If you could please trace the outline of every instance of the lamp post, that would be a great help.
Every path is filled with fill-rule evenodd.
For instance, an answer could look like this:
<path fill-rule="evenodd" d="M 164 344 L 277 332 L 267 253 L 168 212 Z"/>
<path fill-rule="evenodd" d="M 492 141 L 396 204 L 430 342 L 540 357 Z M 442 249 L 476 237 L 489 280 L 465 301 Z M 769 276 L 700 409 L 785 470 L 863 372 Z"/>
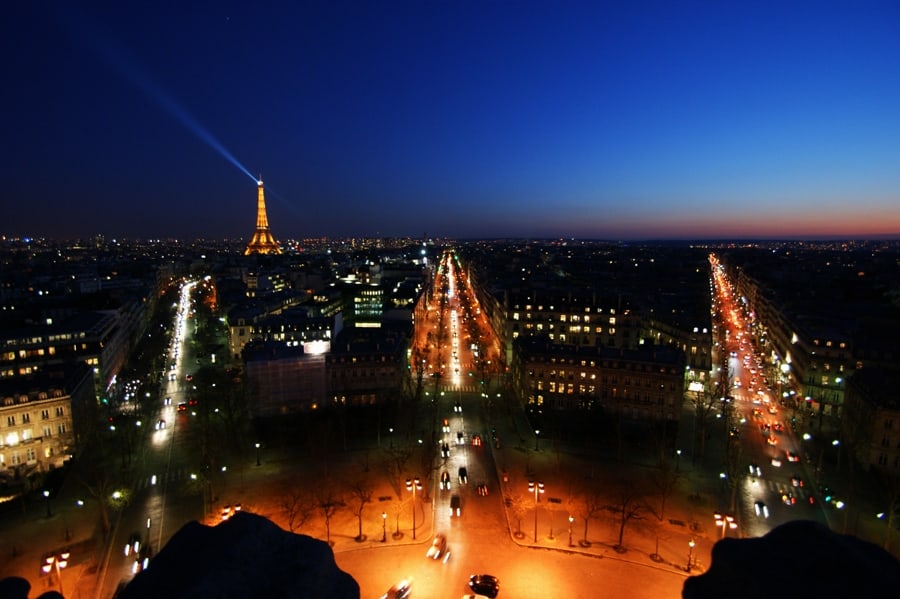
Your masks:
<path fill-rule="evenodd" d="M 680 457 L 682 452 L 681 449 L 677 449 L 676 452 L 676 470 L 675 468 L 676 473 L 680 471 Z"/>
<path fill-rule="evenodd" d="M 387 516 L 386 512 L 382 512 L 381 516 L 383 521 L 383 532 L 382 543 L 386 542 L 386 520 Z"/>
<path fill-rule="evenodd" d="M 545 486 L 543 482 L 537 482 L 530 480 L 528 484 L 529 491 L 534 493 L 535 504 L 534 505 L 534 542 L 537 543 L 537 508 L 539 500 L 539 495 L 545 492 Z"/>
<path fill-rule="evenodd" d="M 64 552 L 45 557 L 44 562 L 42 565 L 42 570 L 45 574 L 49 574 L 54 568 L 56 571 L 60 595 L 64 595 L 61 573 L 61 569 L 64 569 L 67 565 L 70 556 L 70 552 Z"/>
<path fill-rule="evenodd" d="M 256 455 L 256 465 L 259 466 L 261 465 L 260 458 L 260 451 L 259 453 L 260 447 L 260 443 L 256 442 L 258 443 L 255 443 Z"/>
<path fill-rule="evenodd" d="M 395 430 L 391 427 L 390 429 L 389 427 L 389 434 L 390 448 L 393 449 L 393 436 L 392 438 L 393 430 Z"/>
<path fill-rule="evenodd" d="M 569 525 L 568 534 L 569 532 L 569 547 L 573 546 L 572 534 L 573 536 L 573 527 L 574 517 L 570 515 L 569 515 L 568 519 Z"/>
<path fill-rule="evenodd" d="M 412 508 L 413 514 L 413 540 L 416 540 L 416 492 L 422 489 L 422 485 L 418 476 L 413 479 L 406 479 L 406 486 L 407 490 L 412 492 L 413 498 Z"/>
<path fill-rule="evenodd" d="M 688 544 L 689 546 L 689 551 L 686 568 L 685 569 L 686 572 L 690 572 L 691 568 L 692 560 L 692 555 L 695 544 L 694 540 L 691 538 Z"/>
<path fill-rule="evenodd" d="M 44 489 L 42 493 L 46 501 L 46 515 L 49 519 L 52 515 L 50 501 L 50 492 Z"/>
<path fill-rule="evenodd" d="M 540 430 L 536 429 L 535 430 L 535 451 L 539 451 L 539 444 L 538 446 Z"/>
<path fill-rule="evenodd" d="M 725 537 L 727 529 L 737 529 L 737 524 L 733 515 L 724 515 L 718 512 L 715 512 L 714 517 L 716 526 L 721 528 L 721 538 Z"/>

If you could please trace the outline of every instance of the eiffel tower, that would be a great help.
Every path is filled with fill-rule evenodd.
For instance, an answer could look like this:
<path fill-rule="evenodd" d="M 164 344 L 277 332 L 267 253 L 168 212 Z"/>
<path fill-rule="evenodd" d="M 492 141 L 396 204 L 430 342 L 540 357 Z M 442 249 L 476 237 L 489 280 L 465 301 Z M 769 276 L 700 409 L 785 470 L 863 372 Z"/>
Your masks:
<path fill-rule="evenodd" d="M 256 229 L 244 252 L 244 255 L 259 254 L 281 254 L 282 250 L 270 231 L 266 212 L 263 182 L 261 178 L 258 181 L 258 201 Z"/>

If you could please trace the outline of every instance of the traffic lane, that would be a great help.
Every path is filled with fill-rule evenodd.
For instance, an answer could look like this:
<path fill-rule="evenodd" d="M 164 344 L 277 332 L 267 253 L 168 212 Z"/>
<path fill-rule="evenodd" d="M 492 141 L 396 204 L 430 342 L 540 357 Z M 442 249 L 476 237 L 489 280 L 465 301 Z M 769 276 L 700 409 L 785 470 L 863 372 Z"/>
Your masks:
<path fill-rule="evenodd" d="M 451 556 L 447 563 L 424 558 L 430 540 L 419 545 L 391 546 L 339 553 L 335 556 L 338 567 L 352 576 L 360 584 L 361 597 L 376 597 L 402 578 L 412 578 L 412 595 L 418 599 L 456 599 L 471 592 L 467 585 L 470 574 L 485 573 L 497 576 L 500 582 L 500 597 L 571 597 L 651 599 L 680 596 L 685 574 L 668 569 L 649 567 L 615 559 L 590 557 L 561 551 L 523 547 L 511 542 L 506 535 L 480 534 L 472 543 L 464 545 L 449 539 Z"/>

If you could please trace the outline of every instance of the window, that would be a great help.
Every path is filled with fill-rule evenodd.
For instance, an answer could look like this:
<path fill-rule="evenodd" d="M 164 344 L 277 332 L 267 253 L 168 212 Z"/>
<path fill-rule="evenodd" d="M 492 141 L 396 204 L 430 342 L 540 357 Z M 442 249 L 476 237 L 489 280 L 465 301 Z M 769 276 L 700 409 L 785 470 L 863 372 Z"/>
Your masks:
<path fill-rule="evenodd" d="M 23 414 L 22 415 L 22 422 L 26 424 L 29 423 L 30 423 L 30 413 L 25 413 Z"/>
<path fill-rule="evenodd" d="M 44 409 L 42 410 L 41 411 L 41 418 L 44 420 L 49 419 L 50 415 L 49 414 L 49 410 L 45 409 Z"/>
<path fill-rule="evenodd" d="M 65 423 L 62 423 L 58 425 L 58 434 L 63 435 L 66 433 L 66 427 Z"/>
<path fill-rule="evenodd" d="M 63 417 L 64 415 L 64 408 L 61 406 L 57 406 L 56 409 L 56 416 L 59 417 Z"/>
<path fill-rule="evenodd" d="M 11 415 L 7 417 L 7 425 L 11 427 L 16 425 L 15 415 Z"/>
<path fill-rule="evenodd" d="M 26 449 L 25 456 L 27 462 L 32 462 L 36 461 L 36 456 L 35 452 L 33 448 L 30 447 Z"/>
<path fill-rule="evenodd" d="M 50 437 L 52 434 L 52 430 L 50 426 L 43 426 L 42 429 L 42 436 L 45 437 Z"/>

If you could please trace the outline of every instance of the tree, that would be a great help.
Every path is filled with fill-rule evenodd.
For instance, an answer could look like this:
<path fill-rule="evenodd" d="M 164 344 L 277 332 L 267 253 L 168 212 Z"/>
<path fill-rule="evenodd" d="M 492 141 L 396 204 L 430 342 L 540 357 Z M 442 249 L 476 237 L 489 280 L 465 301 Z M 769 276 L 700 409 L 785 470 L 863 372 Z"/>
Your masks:
<path fill-rule="evenodd" d="M 363 479 L 359 479 L 347 485 L 348 491 L 353 500 L 353 504 L 358 520 L 358 534 L 355 540 L 360 541 L 366 540 L 363 533 L 362 522 L 362 514 L 366 505 L 372 501 L 373 491 L 369 483 Z"/>
<path fill-rule="evenodd" d="M 613 502 L 606 508 L 613 513 L 619 526 L 618 541 L 615 549 L 620 552 L 625 552 L 623 541 L 626 526 L 630 521 L 643 519 L 643 514 L 649 509 L 643 497 L 634 482 L 622 480 L 618 484 L 612 496 Z"/>
<path fill-rule="evenodd" d="M 666 460 L 662 462 L 659 467 L 653 474 L 651 480 L 653 487 L 657 491 L 657 495 L 660 499 L 660 508 L 657 517 L 659 521 L 663 521 L 668 498 L 672 496 L 682 475 L 672 467 L 672 463 Z"/>
<path fill-rule="evenodd" d="M 323 482 L 321 486 L 317 487 L 314 492 L 315 502 L 316 506 L 320 511 L 325 521 L 326 531 L 326 541 L 330 546 L 330 526 L 331 520 L 340 508 L 345 506 L 340 495 L 332 486 L 327 483 Z"/>
<path fill-rule="evenodd" d="M 506 496 L 505 501 L 508 508 L 511 512 L 517 524 L 515 535 L 518 539 L 525 535 L 524 534 L 521 529 L 521 523 L 525 513 L 525 507 L 523 497 L 518 494 Z"/>
<path fill-rule="evenodd" d="M 588 535 L 589 521 L 598 515 L 605 508 L 605 503 L 596 481 L 592 480 L 590 484 L 582 489 L 581 491 L 576 493 L 572 501 L 572 508 L 576 515 L 584 522 L 583 537 L 581 544 L 584 546 L 589 546 Z"/>
<path fill-rule="evenodd" d="M 309 518 L 314 507 L 314 498 L 311 494 L 304 486 L 298 485 L 285 486 L 278 495 L 277 499 L 280 510 L 287 520 L 288 530 L 293 533 L 301 528 Z"/>
<path fill-rule="evenodd" d="M 405 475 L 407 468 L 407 464 L 412 456 L 412 448 L 406 445 L 396 445 L 392 448 L 383 450 L 382 468 L 387 475 L 392 488 L 396 493 L 398 498 L 402 500 L 403 495 Z"/>

